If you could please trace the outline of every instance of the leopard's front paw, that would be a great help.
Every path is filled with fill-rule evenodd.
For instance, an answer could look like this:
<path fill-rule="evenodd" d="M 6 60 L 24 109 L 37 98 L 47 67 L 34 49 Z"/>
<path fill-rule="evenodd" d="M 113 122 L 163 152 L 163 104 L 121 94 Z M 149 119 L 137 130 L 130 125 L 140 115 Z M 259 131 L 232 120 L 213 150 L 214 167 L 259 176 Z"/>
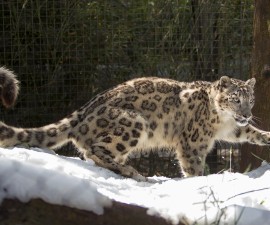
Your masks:
<path fill-rule="evenodd" d="M 270 145 L 270 132 L 265 132 L 263 134 L 262 132 L 261 138 L 264 146 L 265 145 Z"/>

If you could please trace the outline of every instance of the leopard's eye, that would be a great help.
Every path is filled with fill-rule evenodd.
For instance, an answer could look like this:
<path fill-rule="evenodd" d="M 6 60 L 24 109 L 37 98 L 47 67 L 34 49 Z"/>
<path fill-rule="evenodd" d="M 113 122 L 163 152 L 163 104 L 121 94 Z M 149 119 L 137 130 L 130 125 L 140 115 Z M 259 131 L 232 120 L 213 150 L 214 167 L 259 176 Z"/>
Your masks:
<path fill-rule="evenodd" d="M 234 100 L 233 101 L 236 103 L 240 103 L 240 99 L 236 97 L 232 99 Z"/>

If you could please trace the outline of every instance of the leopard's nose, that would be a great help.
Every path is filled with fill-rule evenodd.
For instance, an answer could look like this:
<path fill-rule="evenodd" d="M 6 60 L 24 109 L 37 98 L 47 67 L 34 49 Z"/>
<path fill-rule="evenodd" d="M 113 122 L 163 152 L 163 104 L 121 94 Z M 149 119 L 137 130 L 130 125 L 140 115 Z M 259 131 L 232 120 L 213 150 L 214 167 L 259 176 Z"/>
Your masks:
<path fill-rule="evenodd" d="M 245 119 L 250 120 L 252 119 L 252 114 L 244 114 L 242 115 Z"/>

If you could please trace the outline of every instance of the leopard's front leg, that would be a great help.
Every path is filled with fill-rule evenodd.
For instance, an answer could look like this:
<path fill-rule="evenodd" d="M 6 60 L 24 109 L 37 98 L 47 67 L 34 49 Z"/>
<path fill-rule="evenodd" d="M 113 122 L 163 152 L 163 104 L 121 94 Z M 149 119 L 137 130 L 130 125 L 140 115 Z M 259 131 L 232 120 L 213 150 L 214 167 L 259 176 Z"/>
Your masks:
<path fill-rule="evenodd" d="M 184 177 L 200 176 L 204 175 L 205 160 L 206 158 L 207 152 L 206 154 L 206 149 L 202 149 L 199 145 L 193 148 L 190 147 L 186 148 L 183 146 L 184 147 L 183 150 L 178 149 L 177 153 L 178 157 L 177 157 Z"/>
<path fill-rule="evenodd" d="M 237 128 L 234 133 L 236 139 L 240 142 L 247 142 L 253 144 L 262 145 L 260 146 L 270 145 L 270 132 L 261 130 L 251 125 L 248 125 L 244 127 Z"/>

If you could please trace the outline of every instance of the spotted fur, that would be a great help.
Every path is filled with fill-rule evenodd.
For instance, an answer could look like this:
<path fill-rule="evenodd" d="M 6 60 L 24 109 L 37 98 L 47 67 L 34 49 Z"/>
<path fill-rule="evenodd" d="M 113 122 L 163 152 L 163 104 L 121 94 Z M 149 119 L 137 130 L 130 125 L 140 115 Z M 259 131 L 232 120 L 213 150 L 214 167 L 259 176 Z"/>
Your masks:
<path fill-rule="evenodd" d="M 0 67 L 0 97 L 4 106 L 8 108 L 14 105 L 15 102 L 17 98 L 19 90 L 19 83 L 14 73 L 4 67 Z"/>
<path fill-rule="evenodd" d="M 135 169 L 124 164 L 129 153 L 138 150 L 147 150 L 159 148 L 169 148 L 175 149 L 180 165 L 185 176 L 203 175 L 205 159 L 216 141 L 241 142 L 247 142 L 259 145 L 270 145 L 270 133 L 256 128 L 250 124 L 252 117 L 251 110 L 254 104 L 253 90 L 255 83 L 255 78 L 245 81 L 234 79 L 224 76 L 215 82 L 196 81 L 189 83 L 180 82 L 168 79 L 151 77 L 147 78 L 140 78 L 128 81 L 98 95 L 72 114 L 57 122 L 43 127 L 27 129 L 12 127 L 0 122 L 0 146 L 7 147 L 26 143 L 31 146 L 46 147 L 55 149 L 71 140 L 78 149 L 87 158 L 93 159 L 97 165 L 110 169 L 127 177 L 131 177 L 138 180 L 146 180 Z M 2 69 L 0 73 L 0 86 L 2 82 L 2 93 L 6 83 L 13 88 L 10 99 L 16 99 L 16 88 L 18 83 L 15 77 L 10 71 Z"/>

